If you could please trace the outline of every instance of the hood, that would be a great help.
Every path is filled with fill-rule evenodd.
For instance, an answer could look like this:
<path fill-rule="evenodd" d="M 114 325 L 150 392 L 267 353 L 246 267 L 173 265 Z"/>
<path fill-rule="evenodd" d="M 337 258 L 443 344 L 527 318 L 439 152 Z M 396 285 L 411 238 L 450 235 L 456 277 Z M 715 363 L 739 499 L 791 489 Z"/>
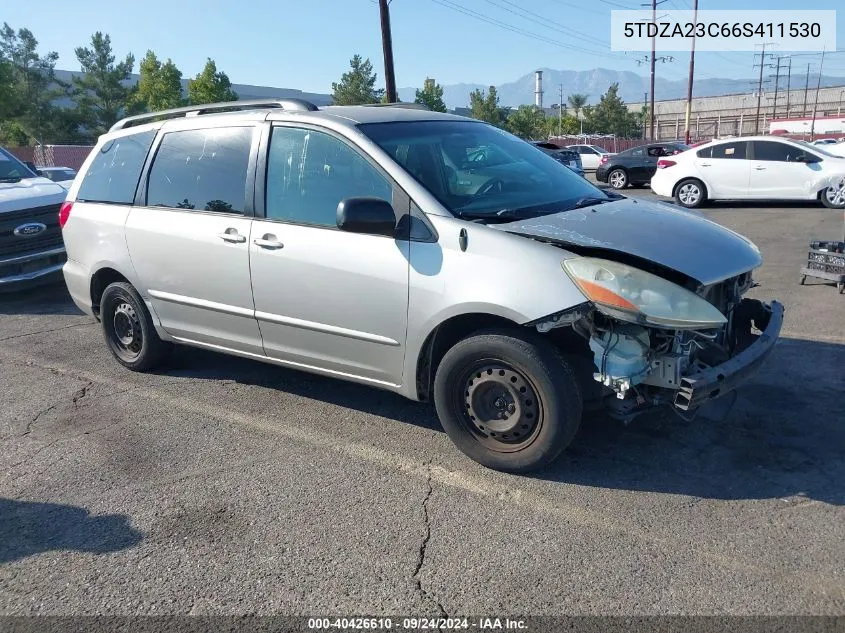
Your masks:
<path fill-rule="evenodd" d="M 29 178 L 13 183 L 6 183 L 0 182 L 0 213 L 20 210 L 63 203 L 67 194 L 67 190 L 47 178 L 39 177 L 37 178 Z"/>
<path fill-rule="evenodd" d="M 608 203 L 515 222 L 491 225 L 495 228 L 565 246 L 571 246 L 578 252 L 590 251 L 594 255 L 614 259 L 613 255 L 630 256 L 649 261 L 682 274 L 704 285 L 709 285 L 754 269 L 762 263 L 760 252 L 754 244 L 742 236 L 698 214 L 663 203 L 655 203 L 626 198 Z"/>

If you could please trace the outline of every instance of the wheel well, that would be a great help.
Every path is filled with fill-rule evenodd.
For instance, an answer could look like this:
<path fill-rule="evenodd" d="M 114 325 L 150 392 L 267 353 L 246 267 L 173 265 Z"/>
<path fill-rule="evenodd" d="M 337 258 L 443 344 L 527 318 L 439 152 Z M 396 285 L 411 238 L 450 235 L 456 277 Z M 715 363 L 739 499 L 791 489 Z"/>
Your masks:
<path fill-rule="evenodd" d="M 129 282 L 124 276 L 115 270 L 110 268 L 102 268 L 95 273 L 92 277 L 91 284 L 91 294 L 92 308 L 95 315 L 99 320 L 100 300 L 105 289 L 111 284 L 117 282 Z"/>
<path fill-rule="evenodd" d="M 676 183 L 673 188 L 672 193 L 673 198 L 676 194 L 677 190 L 683 182 L 693 181 L 699 183 L 702 188 L 703 194 L 706 199 L 708 193 L 708 189 L 706 185 L 703 181 L 698 178 L 692 177 L 683 178 Z"/>
<path fill-rule="evenodd" d="M 524 327 L 506 318 L 483 313 L 470 313 L 456 316 L 446 320 L 435 328 L 426 339 L 417 360 L 417 393 L 420 400 L 424 401 L 428 400 L 436 371 L 446 352 L 460 340 L 482 330 L 497 329 L 510 329 Z M 545 337 L 553 345 L 570 358 L 588 359 L 588 378 L 592 379 L 592 355 L 586 342 L 570 328 L 555 328 L 545 334 L 538 333 L 534 327 L 525 329 L 535 335 Z"/>

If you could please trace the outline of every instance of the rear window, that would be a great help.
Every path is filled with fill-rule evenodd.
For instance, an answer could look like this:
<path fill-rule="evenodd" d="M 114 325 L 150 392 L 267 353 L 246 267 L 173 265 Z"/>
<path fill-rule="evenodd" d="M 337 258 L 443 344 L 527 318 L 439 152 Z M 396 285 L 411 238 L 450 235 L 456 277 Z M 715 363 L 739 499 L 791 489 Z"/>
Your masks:
<path fill-rule="evenodd" d="M 230 213 L 244 213 L 246 198 L 246 182 L 253 131 L 253 127 L 231 127 L 171 132 L 164 135 L 150 169 L 147 191 L 147 205 L 191 210 Z"/>
<path fill-rule="evenodd" d="M 121 204 L 132 204 L 142 168 L 148 152 L 155 136 L 155 131 L 147 131 L 110 140 L 105 143 L 97 150 L 97 154 L 84 175 L 76 199 L 82 201 Z"/>

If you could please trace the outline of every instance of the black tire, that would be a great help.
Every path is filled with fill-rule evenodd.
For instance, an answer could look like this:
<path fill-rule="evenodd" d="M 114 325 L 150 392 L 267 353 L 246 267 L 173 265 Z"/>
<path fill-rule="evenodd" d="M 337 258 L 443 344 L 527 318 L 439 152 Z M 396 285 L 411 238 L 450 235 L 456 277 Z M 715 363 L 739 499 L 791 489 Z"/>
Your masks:
<path fill-rule="evenodd" d="M 625 189 L 629 184 L 629 180 L 627 172 L 621 168 L 615 168 L 609 172 L 607 176 L 607 183 L 613 188 L 618 190 Z"/>
<path fill-rule="evenodd" d="M 507 472 L 528 472 L 549 464 L 570 444 L 580 425 L 582 410 L 582 394 L 573 370 L 552 345 L 536 336 L 514 330 L 481 332 L 459 341 L 446 353 L 437 369 L 434 384 L 434 403 L 443 428 L 458 448 L 473 460 L 489 468 Z"/>
<path fill-rule="evenodd" d="M 840 193 L 841 202 L 834 202 L 833 198 L 835 197 L 837 190 L 831 187 L 829 187 L 820 193 L 819 197 L 823 205 L 828 208 L 839 210 L 845 209 L 845 193 Z"/>
<path fill-rule="evenodd" d="M 171 344 L 160 339 L 154 327 L 151 316 L 139 294 L 130 283 L 116 282 L 109 285 L 103 293 L 100 303 L 100 315 L 104 336 L 110 350 L 121 365 L 135 371 L 147 371 L 159 365 L 172 348 Z"/>
<path fill-rule="evenodd" d="M 696 208 L 702 205 L 707 199 L 707 193 L 706 188 L 700 180 L 693 178 L 685 179 L 678 183 L 675 190 L 675 198 L 678 204 L 686 208 Z"/>

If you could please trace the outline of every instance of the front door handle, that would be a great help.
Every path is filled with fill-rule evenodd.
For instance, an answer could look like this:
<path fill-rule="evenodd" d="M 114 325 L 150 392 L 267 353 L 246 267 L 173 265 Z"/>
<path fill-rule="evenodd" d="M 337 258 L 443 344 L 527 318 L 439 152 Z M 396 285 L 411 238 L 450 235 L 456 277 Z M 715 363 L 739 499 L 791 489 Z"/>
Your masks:
<path fill-rule="evenodd" d="M 218 237 L 223 240 L 230 243 L 242 243 L 246 242 L 246 237 L 239 234 L 235 228 L 227 228 L 225 232 L 218 234 Z"/>
<path fill-rule="evenodd" d="M 768 168 L 761 166 L 755 166 L 754 169 L 760 171 L 765 170 Z"/>
<path fill-rule="evenodd" d="M 700 163 L 700 166 L 704 167 L 708 167 L 712 165 L 709 163 Z"/>
<path fill-rule="evenodd" d="M 254 244 L 262 248 L 273 250 L 280 249 L 284 247 L 283 243 L 277 240 L 275 235 L 269 234 L 265 234 L 262 238 L 258 238 L 253 240 Z"/>

